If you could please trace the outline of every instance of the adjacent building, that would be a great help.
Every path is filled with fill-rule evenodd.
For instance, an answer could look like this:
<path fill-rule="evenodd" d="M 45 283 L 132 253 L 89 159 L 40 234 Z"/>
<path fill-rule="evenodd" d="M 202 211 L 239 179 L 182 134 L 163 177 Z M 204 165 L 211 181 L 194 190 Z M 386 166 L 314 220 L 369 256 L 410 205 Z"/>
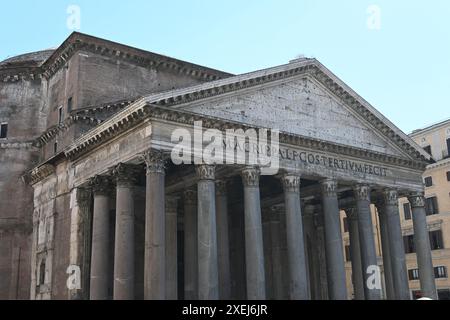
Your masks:
<path fill-rule="evenodd" d="M 448 271 L 450 267 L 450 119 L 412 132 L 410 136 L 416 143 L 432 156 L 434 162 L 428 165 L 423 175 L 423 181 L 425 188 L 425 203 L 427 227 L 432 254 L 434 273 L 439 299 L 450 300 L 450 281 Z M 409 286 L 411 294 L 411 298 L 415 299 L 424 296 L 420 289 L 419 272 L 415 247 L 411 205 L 407 198 L 400 198 L 399 205 L 403 238 L 408 272 Z M 344 238 L 344 244 L 346 259 L 347 276 L 348 286 L 352 285 L 351 262 L 348 227 L 348 221 L 344 213 L 342 213 Z M 374 223 L 373 231 L 377 246 L 378 262 L 383 271 L 382 256 L 382 245 L 379 220 L 377 218 L 375 207 L 372 207 L 372 216 Z M 351 290 L 350 298 L 354 298 L 354 290 Z"/>

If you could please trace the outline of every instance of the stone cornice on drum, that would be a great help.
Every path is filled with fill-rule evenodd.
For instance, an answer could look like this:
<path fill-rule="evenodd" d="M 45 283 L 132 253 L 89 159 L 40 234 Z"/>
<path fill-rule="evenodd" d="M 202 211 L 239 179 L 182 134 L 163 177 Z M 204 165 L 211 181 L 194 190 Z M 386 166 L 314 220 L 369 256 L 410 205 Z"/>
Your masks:
<path fill-rule="evenodd" d="M 126 101 L 121 101 L 89 107 L 72 111 L 68 117 L 60 124 L 50 127 L 46 131 L 33 141 L 33 145 L 38 147 L 42 147 L 58 135 L 68 130 L 74 123 L 83 122 L 88 124 L 97 125 L 103 122 L 99 119 L 96 116 L 101 112 L 113 110 L 120 110 L 131 104 L 135 100 L 128 100 Z"/>
<path fill-rule="evenodd" d="M 74 32 L 65 40 L 41 66 L 13 65 L 2 68 L 0 68 L 0 81 L 7 82 L 16 82 L 22 80 L 33 80 L 39 78 L 50 78 L 67 63 L 74 54 L 80 50 L 104 56 L 112 57 L 146 68 L 159 68 L 186 75 L 204 81 L 211 81 L 232 76 L 232 74 L 206 67 L 158 54 L 128 46 L 107 40 L 76 32 Z"/>

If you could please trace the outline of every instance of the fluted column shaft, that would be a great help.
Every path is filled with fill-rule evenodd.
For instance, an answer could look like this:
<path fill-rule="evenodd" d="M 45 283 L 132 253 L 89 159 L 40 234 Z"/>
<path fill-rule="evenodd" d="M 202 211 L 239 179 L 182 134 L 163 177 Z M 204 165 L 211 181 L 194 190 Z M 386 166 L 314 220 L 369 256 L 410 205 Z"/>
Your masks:
<path fill-rule="evenodd" d="M 380 224 L 380 233 L 381 237 L 382 253 L 384 274 L 386 297 L 389 300 L 395 300 L 395 293 L 393 276 L 392 271 L 390 251 L 389 244 L 389 237 L 388 230 L 386 213 L 384 211 L 384 206 L 377 203 L 377 207 Z"/>
<path fill-rule="evenodd" d="M 285 200 L 286 224 L 287 248 L 288 258 L 289 284 L 290 300 L 305 300 L 309 299 L 308 283 L 306 261 L 304 237 L 300 198 L 300 178 L 299 176 L 287 174 L 281 178 L 283 184 Z"/>
<path fill-rule="evenodd" d="M 241 173 L 244 189 L 245 226 L 246 269 L 247 281 L 247 298 L 250 300 L 263 300 L 266 298 L 265 287 L 264 253 L 263 250 L 262 225 L 260 197 L 259 181 L 260 173 L 259 168 L 249 167 L 244 169 Z"/>
<path fill-rule="evenodd" d="M 386 217 L 388 230 L 389 245 L 391 266 L 396 300 L 410 300 L 408 278 L 405 254 L 398 206 L 398 195 L 396 190 L 390 189 L 384 190 L 384 212 L 386 213 Z"/>
<path fill-rule="evenodd" d="M 94 197 L 93 222 L 92 229 L 91 269 L 90 276 L 90 300 L 104 300 L 108 299 L 108 285 L 110 265 L 110 252 L 109 248 L 110 238 L 110 204 L 109 206 L 111 188 L 109 178 L 102 176 L 96 176 L 90 181 L 90 185 L 93 191 Z"/>
<path fill-rule="evenodd" d="M 271 253 L 272 275 L 272 286 L 273 290 L 272 294 L 274 300 L 283 300 L 283 268 L 282 263 L 283 259 L 282 254 L 282 247 L 281 240 L 282 236 L 281 231 L 280 215 L 278 212 L 279 208 L 275 206 L 271 208 L 270 217 L 270 234 L 271 244 L 267 244 L 271 246 Z"/>
<path fill-rule="evenodd" d="M 196 167 L 198 179 L 198 225 L 198 294 L 200 300 L 214 300 L 219 299 L 218 276 L 217 234 L 216 217 L 215 188 L 215 167 L 208 165 L 200 165 Z"/>
<path fill-rule="evenodd" d="M 198 299 L 198 255 L 197 238 L 198 234 L 197 229 L 197 192 L 194 190 L 186 190 L 184 193 L 184 296 L 185 300 L 194 300 Z"/>
<path fill-rule="evenodd" d="M 228 214 L 227 184 L 224 180 L 216 181 L 216 209 L 217 231 L 218 266 L 219 278 L 219 296 L 221 300 L 229 300 L 231 297 L 231 281 L 229 241 Z"/>
<path fill-rule="evenodd" d="M 165 247 L 166 270 L 165 274 L 166 292 L 166 299 L 171 300 L 178 300 L 178 279 L 177 238 L 177 216 L 178 198 L 174 197 L 166 197 L 166 218 Z"/>
<path fill-rule="evenodd" d="M 135 231 L 134 226 L 135 220 L 134 209 L 133 188 L 135 185 L 136 168 L 132 166 L 123 164 L 119 164 L 114 170 L 114 176 L 116 177 L 117 185 L 116 208 L 115 246 L 114 265 L 114 300 L 130 300 L 134 299 L 135 256 L 134 243 Z"/>
<path fill-rule="evenodd" d="M 437 294 L 434 275 L 434 271 L 428 230 L 427 225 L 425 207 L 425 199 L 423 194 L 414 194 L 409 197 L 412 209 L 414 236 L 414 240 L 416 251 L 422 295 L 429 298 L 436 300 L 438 299 Z"/>
<path fill-rule="evenodd" d="M 144 267 L 144 298 L 147 300 L 160 300 L 165 299 L 166 295 L 165 290 L 166 286 L 165 281 L 166 264 L 165 261 L 165 178 L 164 157 L 161 151 L 149 150 L 141 156 L 146 165 L 146 195 L 145 218 L 145 244 Z"/>
<path fill-rule="evenodd" d="M 345 210 L 347 218 L 349 228 L 350 248 L 351 261 L 352 269 L 352 277 L 354 289 L 355 300 L 365 300 L 364 287 L 364 283 L 363 270 L 361 258 L 361 252 L 359 234 L 358 220 L 358 216 L 356 208 L 350 208 Z"/>
<path fill-rule="evenodd" d="M 322 202 L 324 214 L 325 242 L 327 266 L 328 284 L 328 292 L 330 300 L 347 300 L 346 278 L 341 229 L 340 222 L 340 213 L 337 195 L 337 185 L 336 181 L 329 179 L 321 181 L 322 195 Z"/>
<path fill-rule="evenodd" d="M 370 300 L 377 300 L 381 299 L 381 280 L 379 279 L 380 275 L 378 272 L 377 258 L 371 213 L 370 202 L 370 187 L 366 185 L 358 185 L 354 187 L 354 194 L 358 216 L 358 222 L 359 238 L 361 253 L 361 258 L 363 271 L 364 285 L 365 299 Z"/>

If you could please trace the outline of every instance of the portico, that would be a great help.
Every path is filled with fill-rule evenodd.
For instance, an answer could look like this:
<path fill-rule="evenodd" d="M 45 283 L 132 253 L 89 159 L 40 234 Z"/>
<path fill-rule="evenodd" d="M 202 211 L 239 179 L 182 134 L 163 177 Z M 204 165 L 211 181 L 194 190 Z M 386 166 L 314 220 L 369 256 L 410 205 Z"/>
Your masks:
<path fill-rule="evenodd" d="M 79 138 L 64 151 L 65 174 L 71 190 L 91 193 L 89 205 L 76 206 L 85 210 L 84 215 L 93 217 L 89 249 L 92 257 L 89 262 L 89 291 L 82 294 L 93 299 L 194 299 L 207 300 L 240 298 L 255 299 L 347 299 L 343 246 L 339 214 L 344 209 L 351 222 L 350 231 L 354 284 L 357 299 L 383 299 L 381 282 L 385 283 L 389 299 L 410 299 L 397 200 L 399 196 L 409 196 L 413 204 L 415 234 L 423 235 L 426 229 L 423 219 L 422 178 L 426 157 L 407 137 L 319 65 L 308 60 L 262 72 L 217 81 L 199 86 L 142 98 Z M 278 158 L 276 172 L 267 174 L 267 165 L 200 161 L 180 164 L 173 160 L 173 151 L 180 141 L 173 141 L 173 132 L 181 129 L 196 137 L 194 124 L 201 121 L 205 132 L 209 130 L 257 130 L 267 127 L 280 130 L 277 143 L 268 139 L 270 155 Z M 314 133 L 300 112 L 294 122 L 271 121 L 270 107 L 282 108 L 273 96 L 291 97 L 285 104 L 288 111 L 294 104 L 307 105 L 304 94 L 319 91 L 329 96 L 326 100 L 315 100 L 315 121 L 323 128 Z M 431 296 L 435 290 L 430 253 L 423 236 L 417 239 L 420 273 L 424 288 Z M 382 225 L 385 275 L 382 279 L 377 262 L 370 204 L 376 204 Z M 35 191 L 52 183 L 51 177 L 62 162 L 41 164 L 33 173 Z M 328 119 L 331 110 L 357 128 L 350 138 L 345 135 L 346 126 Z M 261 146 L 247 137 L 242 145 L 237 138 L 233 149 L 244 149 L 246 155 Z M 212 142 L 202 136 L 200 150 Z M 235 100 L 249 101 L 241 111 Z M 107 249 L 111 242 L 114 250 Z"/>

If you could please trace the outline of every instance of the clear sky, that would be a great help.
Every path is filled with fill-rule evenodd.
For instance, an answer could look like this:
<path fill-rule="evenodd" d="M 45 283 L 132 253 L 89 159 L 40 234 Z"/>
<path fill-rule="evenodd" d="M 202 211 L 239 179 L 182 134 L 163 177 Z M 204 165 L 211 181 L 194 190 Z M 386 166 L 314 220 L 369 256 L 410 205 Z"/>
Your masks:
<path fill-rule="evenodd" d="M 71 0 L 44 0 L 36 1 L 14 0 L 1 3 L 0 36 L 0 60 L 19 54 L 59 46 L 78 24 L 81 32 L 237 74 L 283 64 L 300 55 L 315 57 L 406 133 L 444 119 L 450 118 L 450 0 L 340 0 L 177 0 L 152 1 L 146 0 Z M 80 10 L 78 15 L 71 5 Z"/>

